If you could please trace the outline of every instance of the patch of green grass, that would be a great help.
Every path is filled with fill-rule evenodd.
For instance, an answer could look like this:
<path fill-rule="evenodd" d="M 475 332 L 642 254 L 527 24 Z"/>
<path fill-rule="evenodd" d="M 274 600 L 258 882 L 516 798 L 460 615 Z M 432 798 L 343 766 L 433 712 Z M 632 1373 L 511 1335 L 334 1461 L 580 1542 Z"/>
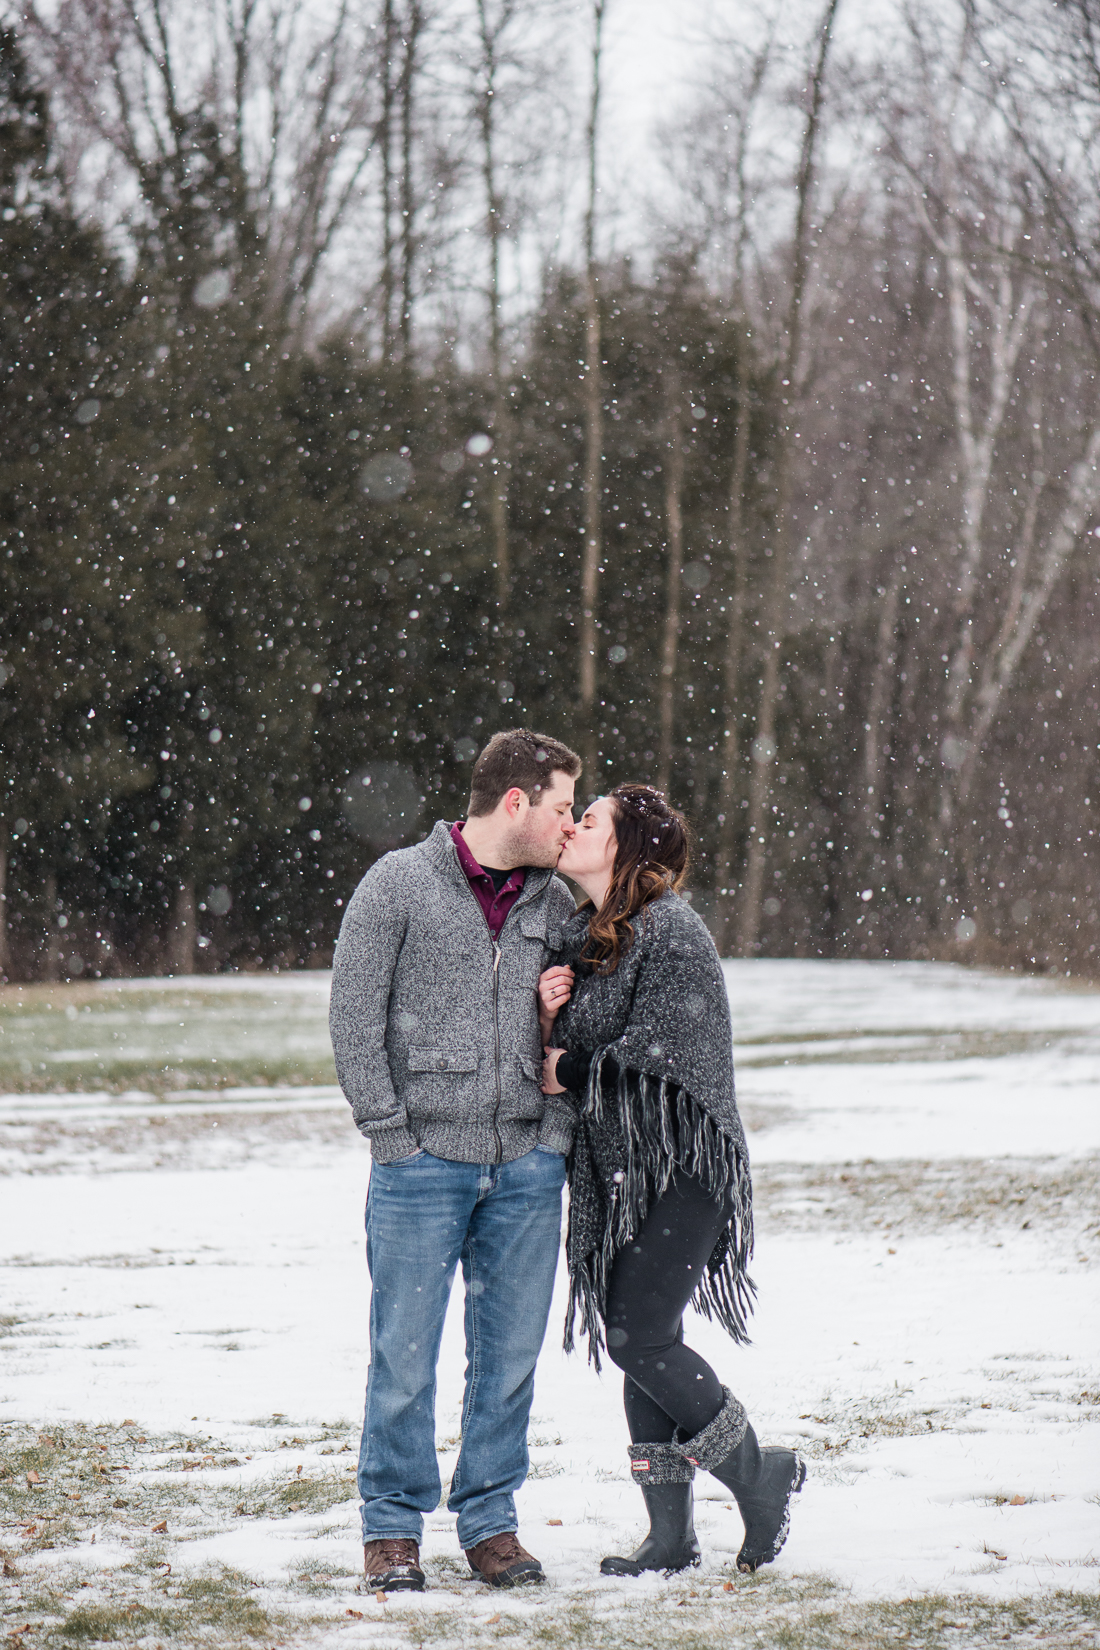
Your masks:
<path fill-rule="evenodd" d="M 1080 1650 L 1083 1635 L 1100 1624 L 1100 1597 L 1069 1593 L 1000 1602 L 964 1595 L 858 1602 L 824 1578 L 729 1577 L 727 1585 L 713 1579 L 697 1580 L 691 1574 L 671 1579 L 661 1595 L 641 1594 L 635 1599 L 606 1593 L 587 1600 L 540 1592 L 537 1613 L 528 1608 L 535 1594 L 516 1595 L 521 1609 L 510 1610 L 512 1594 L 479 1595 L 477 1618 L 466 1608 L 427 1614 L 387 1607 L 385 1620 L 390 1636 L 400 1630 L 410 1647 L 524 1644 L 549 1650 L 746 1650 L 877 1650 L 896 1645 L 932 1650 L 1002 1643 L 1045 1650 Z M 500 1621 L 487 1620 L 483 1611 L 489 1603 Z"/>
<path fill-rule="evenodd" d="M 238 1571 L 225 1566 L 210 1566 L 176 1580 L 161 1575 L 163 1564 L 150 1576 L 154 1554 L 148 1553 L 121 1569 L 89 1579 L 88 1571 L 51 1569 L 48 1576 L 29 1577 L 22 1587 L 17 1607 L 10 1603 L 6 1613 L 13 1624 L 29 1623 L 32 1633 L 16 1638 L 16 1644 L 65 1650 L 79 1644 L 133 1642 L 153 1636 L 165 1644 L 215 1643 L 220 1647 L 284 1638 L 288 1616 L 261 1606 L 254 1594 L 255 1583 Z"/>
<path fill-rule="evenodd" d="M 338 1584 L 360 1574 L 337 1564 L 328 1563 L 320 1564 L 315 1560 L 310 1560 L 291 1568 L 292 1585 L 309 1596 L 331 1598 L 337 1593 L 345 1590 Z"/>
<path fill-rule="evenodd" d="M 311 1475 L 304 1472 L 289 1479 L 269 1480 L 252 1485 L 242 1492 L 225 1492 L 220 1499 L 234 1501 L 233 1511 L 239 1516 L 248 1517 L 286 1516 L 297 1513 L 322 1513 L 351 1499 L 356 1492 L 355 1467 L 349 1466 L 345 1471 Z"/>
<path fill-rule="evenodd" d="M 763 1165 L 754 1172 L 754 1199 L 762 1220 L 773 1230 L 853 1230 L 891 1234 L 957 1226 L 1033 1231 L 1077 1228 L 1082 1243 L 1094 1236 L 1089 1230 L 1100 1198 L 1100 1159 L 1094 1157 L 1065 1162 L 1022 1163 L 1011 1160 L 961 1160 L 854 1163 L 801 1167 Z"/>
<path fill-rule="evenodd" d="M 182 1643 L 214 1637 L 222 1645 L 272 1636 L 282 1624 L 250 1595 L 251 1582 L 237 1571 L 218 1567 L 185 1578 L 169 1590 L 166 1583 L 155 1600 L 125 1599 L 125 1594 L 105 1602 L 78 1603 L 66 1611 L 61 1621 L 48 1632 L 45 1641 L 60 1644 L 131 1641 L 153 1634 Z"/>
<path fill-rule="evenodd" d="M 391 1650 L 480 1650 L 481 1646 L 541 1650 L 883 1650 L 903 1644 L 913 1650 L 969 1650 L 1003 1643 L 1032 1650 L 1082 1650 L 1100 1629 L 1100 1595 L 1067 1592 L 1001 1601 L 965 1594 L 859 1601 L 829 1578 L 764 1570 L 744 1577 L 731 1566 L 686 1573 L 634 1591 L 628 1584 L 601 1583 L 588 1565 L 575 1581 L 515 1593 L 492 1593 L 472 1580 L 461 1554 L 433 1557 L 428 1566 L 431 1609 L 396 1594 L 383 1606 L 364 1599 L 356 1623 L 381 1630 Z M 302 1644 L 344 1626 L 353 1572 L 331 1558 L 297 1559 L 281 1586 L 265 1585 L 260 1596 L 250 1578 L 225 1566 L 187 1572 L 183 1550 L 171 1548 L 171 1538 L 131 1529 L 132 1554 L 122 1569 L 92 1570 L 80 1561 L 44 1562 L 25 1551 L 5 1572 L 6 1615 L 15 1629 L 29 1623 L 33 1632 L 18 1639 L 19 1650 L 73 1650 L 92 1643 L 233 1650 L 259 1644 Z M 296 1479 L 269 1481 L 260 1489 L 274 1501 L 268 1516 L 281 1514 L 281 1500 L 304 1493 Z M 222 1486 L 203 1485 L 209 1524 L 227 1527 Z M 350 1475 L 319 1479 L 321 1505 L 351 1490 Z M 44 1459 L 51 1446 L 32 1437 L 21 1444 Z"/>
<path fill-rule="evenodd" d="M 762 1037 L 736 1039 L 737 1065 L 742 1068 L 837 1064 L 886 1064 L 909 1062 L 951 1061 L 978 1058 L 997 1058 L 1069 1046 L 1095 1048 L 1095 1037 L 1077 1028 L 1036 1030 L 964 1029 L 893 1029 L 818 1031 L 801 1034 L 785 1031 Z"/>
<path fill-rule="evenodd" d="M 19 1526 L 25 1550 L 39 1550 L 70 1546 L 79 1541 L 90 1526 L 104 1522 L 147 1528 L 162 1520 L 171 1509 L 194 1508 L 201 1499 L 189 1483 L 146 1477 L 147 1457 L 191 1447 L 179 1440 L 146 1438 L 134 1428 L 91 1427 L 65 1424 L 40 1433 L 19 1425 L 0 1429 L 0 1519 Z"/>
<path fill-rule="evenodd" d="M 332 1085 L 336 1081 L 326 1023 L 326 1005 L 322 994 L 281 989 L 240 991 L 125 988 L 105 983 L 0 988 L 0 1092 L 29 1093 L 58 1090 L 115 1092 L 137 1088 L 160 1095 L 183 1089 L 216 1089 L 228 1086 Z"/>

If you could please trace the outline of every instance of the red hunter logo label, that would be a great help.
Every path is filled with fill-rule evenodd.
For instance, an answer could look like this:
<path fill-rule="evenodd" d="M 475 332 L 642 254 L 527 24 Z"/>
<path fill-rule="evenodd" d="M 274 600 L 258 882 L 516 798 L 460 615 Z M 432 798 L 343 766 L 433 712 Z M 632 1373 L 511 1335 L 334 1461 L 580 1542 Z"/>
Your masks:
<path fill-rule="evenodd" d="M 650 1463 L 648 1459 L 637 1459 L 632 1462 L 632 1471 L 636 1472 L 643 1471 L 648 1471 L 650 1467 Z"/>

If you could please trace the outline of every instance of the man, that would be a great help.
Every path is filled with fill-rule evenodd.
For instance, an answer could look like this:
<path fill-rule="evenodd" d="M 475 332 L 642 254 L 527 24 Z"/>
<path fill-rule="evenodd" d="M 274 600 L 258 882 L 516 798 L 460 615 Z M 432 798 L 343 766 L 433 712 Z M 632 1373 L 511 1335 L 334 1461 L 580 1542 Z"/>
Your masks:
<path fill-rule="evenodd" d="M 448 1297 L 459 1260 L 464 1274 L 467 1363 L 461 1446 L 448 1501 L 472 1570 L 495 1587 L 542 1581 L 541 1565 L 518 1542 L 514 1493 L 525 1479 L 534 1369 L 545 1331 L 559 1249 L 562 1189 L 574 1118 L 566 1104 L 542 1094 L 536 984 L 548 949 L 575 902 L 553 871 L 564 843 L 573 833 L 572 802 L 581 760 L 560 742 L 520 729 L 494 735 L 475 763 L 467 820 L 452 827 L 440 821 L 423 843 L 382 857 L 364 877 L 347 908 L 335 954 L 330 1023 L 338 1075 L 358 1127 L 371 1141 L 373 1161 L 366 1208 L 367 1259 L 372 1281 L 369 1370 L 359 1471 L 366 1579 L 377 1590 L 423 1589 L 419 1555 L 424 1513 L 437 1508 L 441 1490 L 433 1426 L 436 1368 Z"/>

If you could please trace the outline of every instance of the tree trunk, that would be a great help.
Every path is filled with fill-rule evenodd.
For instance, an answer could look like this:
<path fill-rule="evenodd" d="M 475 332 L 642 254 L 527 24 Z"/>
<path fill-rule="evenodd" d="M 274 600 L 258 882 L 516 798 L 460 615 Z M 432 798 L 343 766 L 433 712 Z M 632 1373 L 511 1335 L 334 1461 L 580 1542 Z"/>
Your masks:
<path fill-rule="evenodd" d="M 880 903 L 884 865 L 883 850 L 885 757 L 888 749 L 887 721 L 897 666 L 897 624 L 904 565 L 899 555 L 881 600 L 872 675 L 864 722 L 861 811 L 862 819 L 862 884 L 873 892 L 866 908 L 865 923 L 866 937 L 882 942 L 882 907 Z"/>
<path fill-rule="evenodd" d="M 478 18 L 483 77 L 478 102 L 478 117 L 482 149 L 482 177 L 486 207 L 486 229 L 489 253 L 488 288 L 490 374 L 492 386 L 490 425 L 494 446 L 490 462 L 489 525 L 492 546 L 499 639 L 500 677 L 505 676 L 509 651 L 506 630 L 512 583 L 512 574 L 508 527 L 508 477 L 507 464 L 508 402 L 501 307 L 500 270 L 502 230 L 502 206 L 497 177 L 495 121 L 499 41 L 490 24 L 484 0 L 478 0 Z"/>
<path fill-rule="evenodd" d="M 749 244 L 748 191 L 746 180 L 747 153 L 753 113 L 771 59 L 771 39 L 757 52 L 739 110 L 734 160 L 736 203 L 733 275 L 731 305 L 738 329 L 734 390 L 736 412 L 729 494 L 728 573 L 726 584 L 727 624 L 723 665 L 724 725 L 716 850 L 717 942 L 721 954 L 729 954 L 736 942 L 736 900 L 734 864 L 738 831 L 741 756 L 739 696 L 744 647 L 744 632 L 749 584 L 748 551 L 745 529 L 745 491 L 748 473 L 752 404 L 748 354 L 746 263 Z"/>
<path fill-rule="evenodd" d="M 386 364 L 392 363 L 395 351 L 394 315 L 396 283 L 395 259 L 396 243 L 393 226 L 393 207 L 394 85 L 393 60 L 397 37 L 393 0 L 384 0 L 383 15 L 381 145 L 382 178 L 381 183 L 382 232 L 381 305 L 382 356 Z"/>
<path fill-rule="evenodd" d="M 1040 557 L 1035 579 L 1021 598 L 1009 628 L 1007 620 L 994 648 L 987 653 L 974 702 L 973 719 L 967 729 L 966 754 L 958 773 L 958 797 L 962 803 L 968 799 L 979 756 L 1008 689 L 1011 685 L 1026 647 L 1053 594 L 1054 588 L 1090 518 L 1100 504 L 1100 424 L 1091 429 L 1083 454 L 1070 471 L 1064 506 L 1051 529 Z"/>
<path fill-rule="evenodd" d="M 736 387 L 737 407 L 729 501 L 729 558 L 730 578 L 727 596 L 727 626 L 723 668 L 724 701 L 726 724 L 724 730 L 716 860 L 716 887 L 719 901 L 718 944 L 721 954 L 728 954 L 735 942 L 736 905 L 734 863 L 736 847 L 741 756 L 739 732 L 739 692 L 744 642 L 744 626 L 748 584 L 747 549 L 744 521 L 744 497 L 748 466 L 751 412 L 747 374 L 738 353 Z"/>
<path fill-rule="evenodd" d="M 598 630 L 598 579 L 602 555 L 602 484 L 603 408 L 601 358 L 601 336 L 595 246 L 598 120 L 601 85 L 602 32 L 607 0 L 593 0 L 592 76 L 586 142 L 588 189 L 585 223 L 585 367 L 584 390 L 585 436 L 584 485 L 584 533 L 581 574 L 580 692 L 582 752 L 590 782 L 594 777 L 598 741 L 595 726 Z"/>
<path fill-rule="evenodd" d="M 994 447 L 1005 417 L 1016 364 L 1035 301 L 1035 290 L 1026 285 L 1018 303 L 1005 262 L 999 268 L 996 294 L 981 289 L 968 271 L 959 225 L 962 206 L 955 204 L 954 153 L 945 139 L 950 217 L 944 242 L 952 337 L 952 386 L 962 485 L 961 541 L 953 613 L 957 634 L 949 666 L 941 748 L 941 781 L 938 825 L 951 893 L 959 895 L 960 860 L 954 838 L 957 826 L 958 775 L 966 759 L 966 732 L 975 661 L 974 627 L 979 577 L 984 547 L 984 520 L 990 497 Z M 979 427 L 973 409 L 970 296 L 982 298 L 989 320 L 986 345 L 990 366 L 986 412 Z"/>
<path fill-rule="evenodd" d="M 816 151 L 820 130 L 829 47 L 839 0 L 828 0 L 817 37 L 818 45 L 796 183 L 796 217 L 781 385 L 789 390 L 777 438 L 774 529 L 764 602 L 764 659 L 750 774 L 747 863 L 739 927 L 739 949 L 743 956 L 755 955 L 759 942 L 774 766 L 777 757 L 776 718 L 780 687 L 781 651 L 786 634 L 791 546 L 792 428 L 797 425 L 801 384 L 803 303 L 810 255 L 810 210 Z"/>
<path fill-rule="evenodd" d="M 399 320 L 400 351 L 402 362 L 408 367 L 412 357 L 412 326 L 415 291 L 414 281 L 416 250 L 416 191 L 414 173 L 415 106 L 417 58 L 423 24 L 423 7 L 419 0 L 413 0 L 408 9 L 403 46 L 404 51 L 400 83 L 402 166 L 400 194 L 402 217 L 400 229 L 401 241 L 401 310 Z"/>
<path fill-rule="evenodd" d="M 680 609 L 683 557 L 683 515 L 684 450 L 682 426 L 681 388 L 675 367 L 666 373 L 668 442 L 668 457 L 664 468 L 667 545 L 665 604 L 661 662 L 659 737 L 658 788 L 667 795 L 671 778 L 678 650 L 680 635 Z"/>
<path fill-rule="evenodd" d="M 177 887 L 172 910 L 171 927 L 166 948 L 166 973 L 173 975 L 190 975 L 195 973 L 195 955 L 197 935 L 197 913 L 194 882 L 187 882 Z"/>
<path fill-rule="evenodd" d="M 886 719 L 897 660 L 896 630 L 904 563 L 898 558 L 881 599 L 874 663 L 864 725 L 863 772 L 863 810 L 866 839 L 876 845 L 881 839 L 879 812 L 883 783 Z"/>
<path fill-rule="evenodd" d="M 6 848 L 0 846 L 0 979 L 5 981 L 10 977 L 11 967 L 11 960 L 9 934 L 7 883 L 8 877 L 8 854 Z"/>
<path fill-rule="evenodd" d="M 45 982 L 54 983 L 60 979 L 61 967 L 61 955 L 60 932 L 57 925 L 58 909 L 58 881 L 56 873 L 51 871 L 44 878 L 44 895 L 46 911 L 46 919 L 43 954 L 42 977 Z"/>

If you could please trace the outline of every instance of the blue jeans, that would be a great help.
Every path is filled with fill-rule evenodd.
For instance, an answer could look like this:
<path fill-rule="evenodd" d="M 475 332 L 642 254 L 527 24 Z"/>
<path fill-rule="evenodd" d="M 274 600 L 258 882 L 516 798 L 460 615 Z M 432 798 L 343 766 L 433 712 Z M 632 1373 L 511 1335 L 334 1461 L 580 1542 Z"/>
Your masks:
<path fill-rule="evenodd" d="M 448 1501 L 463 1549 L 517 1527 L 514 1496 L 528 1471 L 527 1435 L 536 1361 L 543 1342 L 559 1250 L 565 1159 L 558 1153 L 538 1147 L 510 1164 L 482 1165 L 442 1161 L 422 1151 L 387 1165 L 373 1164 L 366 1207 L 367 1259 L 372 1281 L 370 1324 L 371 1355 L 358 1478 L 362 1501 L 363 1539 L 422 1538 L 423 1515 L 439 1506 L 441 1484 L 435 1442 L 436 1369 L 445 1315 L 457 1265 L 461 1260 L 465 1289 L 466 1374 L 461 1447 Z"/>

